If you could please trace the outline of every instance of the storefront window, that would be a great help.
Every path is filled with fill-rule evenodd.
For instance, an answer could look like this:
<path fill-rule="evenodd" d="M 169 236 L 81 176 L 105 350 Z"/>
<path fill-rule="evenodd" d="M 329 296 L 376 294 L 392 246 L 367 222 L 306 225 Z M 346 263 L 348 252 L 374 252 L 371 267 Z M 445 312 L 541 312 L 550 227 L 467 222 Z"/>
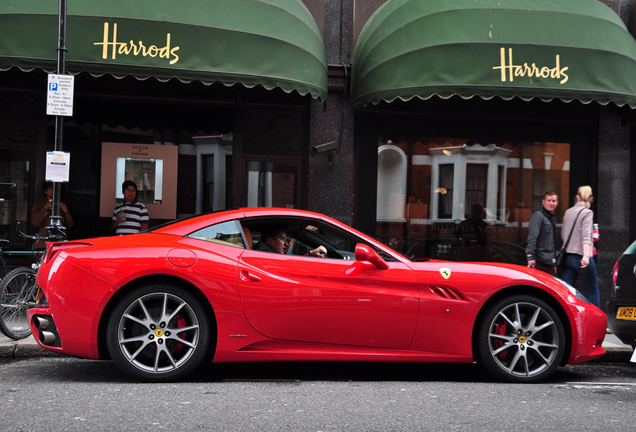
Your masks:
<path fill-rule="evenodd" d="M 469 210 L 478 204 L 482 208 L 486 208 L 488 165 L 484 164 L 467 164 L 466 177 L 466 200 L 464 217 L 466 218 L 470 216 Z"/>
<path fill-rule="evenodd" d="M 162 200 L 163 180 L 163 159 L 158 159 L 117 158 L 117 175 L 115 181 L 116 186 L 120 185 L 126 180 L 131 180 L 135 182 L 137 186 L 137 199 L 142 202 L 146 203 L 161 204 Z M 123 192 L 117 187 L 116 197 L 118 202 L 123 202 L 124 198 Z"/>
<path fill-rule="evenodd" d="M 297 177 L 298 165 L 294 163 L 254 161 L 246 161 L 246 194 L 248 207 L 274 207 L 297 208 L 296 200 L 297 190 Z"/>
<path fill-rule="evenodd" d="M 5 150 L 3 159 L 0 163 L 0 238 L 9 239 L 12 244 L 11 248 L 18 249 L 22 248 L 26 242 L 23 238 L 17 237 L 16 230 L 17 223 L 20 223 L 22 232 L 27 230 L 31 223 L 27 224 L 28 216 L 28 211 L 27 204 L 28 200 L 31 174 L 30 169 L 30 155 L 26 152 L 21 152 Z"/>
<path fill-rule="evenodd" d="M 436 258 L 440 259 L 506 262 L 525 264 L 525 252 L 529 218 L 533 211 L 539 209 L 545 192 L 552 191 L 557 193 L 562 204 L 556 209 L 558 229 L 569 201 L 570 143 L 522 142 L 514 141 L 482 142 L 476 140 L 394 136 L 384 137 L 378 143 L 378 161 L 377 236 L 387 244 L 397 244 L 400 251 L 415 258 Z M 404 221 L 378 217 L 388 211 L 383 207 L 392 206 L 385 188 L 381 188 L 380 181 L 388 176 L 385 170 L 391 169 L 381 157 L 381 149 L 386 148 L 388 142 L 405 154 L 407 178 L 405 188 Z M 391 212 L 400 212 L 392 207 Z"/>
<path fill-rule="evenodd" d="M 202 155 L 203 182 L 202 210 L 205 212 L 214 211 L 214 180 L 215 176 L 214 169 L 214 154 L 210 155 Z"/>
<path fill-rule="evenodd" d="M 377 189 L 378 193 L 377 220 L 382 221 L 388 221 L 405 222 L 406 189 L 407 177 L 407 158 L 404 152 L 398 147 L 391 145 L 384 145 L 379 148 L 378 153 L 378 176 Z"/>
<path fill-rule="evenodd" d="M 224 172 L 225 178 L 220 178 L 220 173 L 215 172 L 215 154 L 201 154 L 202 171 L 202 212 L 208 212 L 221 209 L 214 207 L 215 199 L 214 195 L 215 189 L 215 181 L 223 183 L 225 199 L 223 208 L 228 209 L 232 208 L 232 154 L 221 155 L 219 156 L 225 159 Z"/>
<path fill-rule="evenodd" d="M 435 191 L 434 201 L 437 201 L 438 206 L 437 219 L 452 219 L 454 172 L 454 165 L 450 164 L 444 164 L 439 166 L 439 186 Z"/>

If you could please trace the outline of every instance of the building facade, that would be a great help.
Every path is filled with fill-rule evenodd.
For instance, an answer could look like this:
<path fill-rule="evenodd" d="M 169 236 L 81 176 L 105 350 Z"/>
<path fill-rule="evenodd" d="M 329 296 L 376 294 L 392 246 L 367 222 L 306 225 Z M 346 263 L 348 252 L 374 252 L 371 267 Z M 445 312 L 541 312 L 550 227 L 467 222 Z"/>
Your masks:
<path fill-rule="evenodd" d="M 117 185 L 123 177 L 136 179 L 155 224 L 182 216 L 238 206 L 298 207 L 321 212 L 351 224 L 414 257 L 524 263 L 529 214 L 540 207 L 544 191 L 559 193 L 558 226 L 579 185 L 593 186 L 595 219 L 600 225 L 597 260 L 602 302 L 610 295 L 612 265 L 636 234 L 631 198 L 636 87 L 631 79 L 636 57 L 633 26 L 636 7 L 631 1 L 580 0 L 576 14 L 568 13 L 573 1 L 523 2 L 521 11 L 511 2 L 454 2 L 452 7 L 435 0 L 338 0 L 254 2 L 259 8 L 252 11 L 228 1 L 224 11 L 207 11 L 203 0 L 198 11 L 180 11 L 184 16 L 176 19 L 171 2 L 143 2 L 124 11 L 83 11 L 80 2 L 69 0 L 68 69 L 75 77 L 74 114 L 64 121 L 63 151 L 71 153 L 71 177 L 63 198 L 76 219 L 70 239 L 110 235 L 109 215 L 118 199 Z M 54 120 L 46 113 L 47 73 L 54 72 L 54 47 L 33 53 L 17 44 L 34 45 L 23 21 L 3 31 L 0 55 L 0 228 L 18 248 L 29 246 L 14 233 L 17 221 L 28 227 L 31 205 L 40 198 L 47 153 L 55 146 Z M 5 23 L 46 12 L 49 26 L 58 10 L 43 5 L 4 9 Z M 73 15 L 92 15 L 89 22 L 74 21 Z M 160 26 L 147 25 L 143 15 L 151 15 Z M 241 39 L 248 26 L 253 38 Z"/>
<path fill-rule="evenodd" d="M 324 211 L 330 196 L 350 183 L 352 224 L 415 257 L 513 262 L 524 265 L 527 227 L 531 213 L 540 208 L 543 192 L 556 191 L 561 199 L 556 211 L 559 236 L 563 213 L 571 206 L 578 186 L 593 186 L 595 219 L 600 227 L 600 239 L 596 245 L 602 306 L 612 290 L 612 266 L 635 236 L 633 188 L 634 137 L 633 80 L 623 73 L 633 68 L 633 61 L 593 60 L 601 69 L 578 62 L 596 56 L 566 51 L 573 47 L 585 51 L 586 38 L 577 36 L 577 28 L 597 36 L 599 44 L 610 50 L 628 47 L 626 58 L 633 58 L 635 6 L 632 1 L 576 2 L 577 12 L 588 13 L 591 21 L 606 20 L 621 33 L 613 35 L 589 25 L 542 15 L 540 2 L 524 2 L 525 11 L 516 18 L 507 11 L 506 20 L 498 20 L 492 10 L 475 11 L 489 2 L 467 2 L 463 11 L 449 11 L 443 1 L 352 1 L 350 20 L 342 32 L 350 44 L 330 44 L 325 38 L 329 65 L 351 62 L 351 105 L 340 104 L 345 120 L 337 124 L 351 124 L 354 132 L 341 141 L 340 155 L 335 156 L 330 166 L 326 159 L 310 158 L 310 164 L 322 168 L 320 182 L 310 177 L 310 203 Z M 478 224 L 471 224 L 471 209 L 482 209 Z M 577 85 L 583 70 L 590 74 L 591 82 Z M 340 102 L 330 87 L 327 106 Z M 324 189 L 325 173 L 337 187 Z M 589 93 L 602 80 L 608 87 Z M 342 176 L 350 166 L 354 178 Z M 551 2 L 548 8 L 562 6 L 561 2 Z M 513 4 L 497 2 L 505 10 Z M 333 17 L 325 14 L 326 27 Z M 541 60 L 539 50 L 550 55 Z M 619 76 L 611 76 L 610 70 L 619 71 Z"/>

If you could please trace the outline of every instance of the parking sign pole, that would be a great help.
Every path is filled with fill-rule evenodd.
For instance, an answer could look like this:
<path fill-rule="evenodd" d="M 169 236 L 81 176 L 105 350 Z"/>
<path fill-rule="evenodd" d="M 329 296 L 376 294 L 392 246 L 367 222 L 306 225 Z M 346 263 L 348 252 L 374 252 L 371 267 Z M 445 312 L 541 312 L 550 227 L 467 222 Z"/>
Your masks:
<path fill-rule="evenodd" d="M 50 223 L 46 228 L 50 241 L 63 240 L 65 228 L 61 222 L 60 210 L 61 196 L 61 183 L 57 182 L 53 182 L 53 191 Z M 66 70 L 65 64 L 66 62 L 66 32 L 67 4 L 66 0 L 59 0 L 59 17 L 58 36 L 57 59 L 57 75 L 65 74 Z M 54 147 L 55 151 L 62 151 L 63 145 L 63 123 L 64 117 L 60 115 L 56 115 L 55 124 L 55 140 Z"/>

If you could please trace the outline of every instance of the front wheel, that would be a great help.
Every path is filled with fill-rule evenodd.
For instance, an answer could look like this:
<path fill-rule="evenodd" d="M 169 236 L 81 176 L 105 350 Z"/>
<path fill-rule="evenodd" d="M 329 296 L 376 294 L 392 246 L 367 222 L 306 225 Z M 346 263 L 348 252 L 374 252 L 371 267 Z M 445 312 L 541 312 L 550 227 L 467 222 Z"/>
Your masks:
<path fill-rule="evenodd" d="M 564 355 L 566 340 L 564 327 L 557 313 L 545 302 L 533 296 L 527 295 L 516 295 L 500 301 L 487 310 L 479 322 L 476 336 L 475 355 L 478 362 L 490 375 L 499 380 L 510 382 L 536 382 L 545 379 L 557 369 Z"/>
<path fill-rule="evenodd" d="M 37 288 L 35 284 L 36 272 L 33 268 L 21 267 L 8 272 L 0 284 L 0 331 L 8 337 L 17 340 L 25 338 L 32 334 L 27 317 L 27 309 L 35 305 L 37 293 Z"/>
<path fill-rule="evenodd" d="M 117 367 L 132 378 L 148 382 L 163 382 L 181 379 L 193 371 L 206 357 L 210 339 L 209 322 L 204 309 L 196 298 L 184 289 L 175 286 L 163 285 L 150 285 L 127 294 L 118 304 L 113 311 L 108 324 L 107 335 L 107 345 L 109 353 Z"/>

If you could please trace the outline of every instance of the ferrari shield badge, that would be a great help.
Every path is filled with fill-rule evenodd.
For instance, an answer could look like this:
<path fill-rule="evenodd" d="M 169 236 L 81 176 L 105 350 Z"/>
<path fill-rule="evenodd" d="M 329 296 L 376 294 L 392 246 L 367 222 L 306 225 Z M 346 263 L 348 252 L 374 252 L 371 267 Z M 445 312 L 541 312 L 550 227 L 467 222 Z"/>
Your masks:
<path fill-rule="evenodd" d="M 439 270 L 442 276 L 445 280 L 448 280 L 450 278 L 451 274 L 451 269 L 449 268 L 440 268 Z"/>

